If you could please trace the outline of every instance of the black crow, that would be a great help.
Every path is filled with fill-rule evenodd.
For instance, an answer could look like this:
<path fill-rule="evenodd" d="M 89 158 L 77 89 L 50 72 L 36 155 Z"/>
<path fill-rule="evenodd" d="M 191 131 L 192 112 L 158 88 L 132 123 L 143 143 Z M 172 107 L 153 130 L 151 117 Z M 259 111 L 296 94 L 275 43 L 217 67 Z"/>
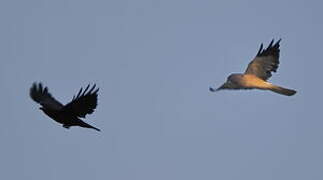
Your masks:
<path fill-rule="evenodd" d="M 99 88 L 95 89 L 96 85 L 94 84 L 90 90 L 90 83 L 83 91 L 82 87 L 79 91 L 77 95 L 73 97 L 72 101 L 65 105 L 63 105 L 54 98 L 48 91 L 48 87 L 43 87 L 41 83 L 33 83 L 33 84 L 30 90 L 30 96 L 33 100 L 41 105 L 40 109 L 47 115 L 54 120 L 59 123 L 63 124 L 63 127 L 68 128 L 72 126 L 79 126 L 87 128 L 91 128 L 99 131 L 101 130 L 88 124 L 81 120 L 80 118 L 84 118 L 88 114 L 92 114 L 97 105 L 97 99 Z"/>

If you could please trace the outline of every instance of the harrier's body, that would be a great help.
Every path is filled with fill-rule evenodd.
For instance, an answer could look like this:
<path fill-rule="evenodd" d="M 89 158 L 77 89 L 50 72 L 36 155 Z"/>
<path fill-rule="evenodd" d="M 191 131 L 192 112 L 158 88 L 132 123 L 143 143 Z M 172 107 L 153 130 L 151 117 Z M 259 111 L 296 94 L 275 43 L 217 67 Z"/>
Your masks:
<path fill-rule="evenodd" d="M 226 82 L 222 86 L 217 89 L 209 88 L 212 92 L 224 89 L 253 89 L 270 90 L 277 93 L 288 96 L 294 95 L 297 91 L 270 84 L 267 80 L 272 76 L 271 72 L 276 72 L 279 64 L 279 55 L 280 51 L 279 46 L 280 40 L 273 44 L 274 40 L 273 39 L 266 49 L 263 49 L 263 44 L 261 44 L 260 48 L 256 56 L 249 64 L 245 73 L 241 74 L 232 74 L 228 77 Z"/>
<path fill-rule="evenodd" d="M 38 85 L 34 83 L 30 91 L 30 95 L 33 100 L 42 105 L 40 108 L 43 112 L 57 122 L 64 125 L 62 127 L 68 128 L 72 126 L 78 126 L 95 129 L 95 130 L 100 131 L 99 129 L 92 126 L 84 122 L 79 118 L 84 118 L 88 114 L 92 114 L 97 105 L 97 95 L 98 89 L 95 89 L 95 84 L 88 92 L 89 84 L 83 92 L 82 87 L 77 95 L 78 96 L 74 96 L 71 102 L 65 105 L 65 106 L 52 97 L 52 96 L 48 91 L 47 87 L 43 88 L 42 84 L 40 82 Z"/>

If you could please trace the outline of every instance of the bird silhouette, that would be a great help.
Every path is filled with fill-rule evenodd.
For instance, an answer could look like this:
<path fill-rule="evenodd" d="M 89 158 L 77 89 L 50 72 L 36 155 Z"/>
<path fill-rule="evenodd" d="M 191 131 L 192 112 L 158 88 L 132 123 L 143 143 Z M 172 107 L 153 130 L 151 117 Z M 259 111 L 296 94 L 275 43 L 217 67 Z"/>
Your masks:
<path fill-rule="evenodd" d="M 90 83 L 83 91 L 82 87 L 79 91 L 77 95 L 73 97 L 72 101 L 65 105 L 62 104 L 58 101 L 48 92 L 48 88 L 43 86 L 41 83 L 34 83 L 30 89 L 30 96 L 33 100 L 41 105 L 40 109 L 47 115 L 58 123 L 63 124 L 63 128 L 69 128 L 72 126 L 78 126 L 86 128 L 91 128 L 99 131 L 101 130 L 88 124 L 81 120 L 80 118 L 84 118 L 88 114 L 92 114 L 97 106 L 97 99 L 99 88 L 95 89 L 96 85 L 94 84 L 90 90 Z"/>
<path fill-rule="evenodd" d="M 263 49 L 263 44 L 261 44 L 260 48 L 256 56 L 249 64 L 244 74 L 232 74 L 228 77 L 226 82 L 223 85 L 216 89 L 210 87 L 209 90 L 213 92 L 225 89 L 254 89 L 269 90 L 282 95 L 291 96 L 297 92 L 295 90 L 284 88 L 273 84 L 267 81 L 272 75 L 272 72 L 276 72 L 279 64 L 280 44 L 281 39 L 274 44 L 274 40 L 273 39 L 266 49 Z"/>

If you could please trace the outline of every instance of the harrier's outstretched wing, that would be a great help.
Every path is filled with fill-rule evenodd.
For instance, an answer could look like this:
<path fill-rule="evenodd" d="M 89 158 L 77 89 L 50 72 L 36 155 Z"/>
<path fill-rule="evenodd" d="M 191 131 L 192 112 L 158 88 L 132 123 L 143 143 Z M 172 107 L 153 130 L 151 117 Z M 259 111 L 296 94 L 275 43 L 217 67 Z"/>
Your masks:
<path fill-rule="evenodd" d="M 272 76 L 272 72 L 276 72 L 279 64 L 279 55 L 280 51 L 279 46 L 280 48 L 279 42 L 280 44 L 281 39 L 274 44 L 274 40 L 272 40 L 268 47 L 265 49 L 263 49 L 263 44 L 261 44 L 260 48 L 256 56 L 249 64 L 245 72 L 245 74 L 252 74 L 264 80 L 268 79 Z"/>
<path fill-rule="evenodd" d="M 47 109 L 56 110 L 60 110 L 62 107 L 63 109 L 63 105 L 54 98 L 52 96 L 48 91 L 48 89 L 46 86 L 44 89 L 41 83 L 38 84 L 34 83 L 33 84 L 30 90 L 30 97 L 35 101 L 40 104 Z"/>
<path fill-rule="evenodd" d="M 96 85 L 94 83 L 94 86 L 89 90 L 90 85 L 87 86 L 83 92 L 83 89 L 81 88 L 77 95 L 73 97 L 72 101 L 64 106 L 63 110 L 72 113 L 76 116 L 84 118 L 87 114 L 89 114 L 93 113 L 97 105 L 97 93 L 99 90 L 100 89 L 95 89 Z"/>

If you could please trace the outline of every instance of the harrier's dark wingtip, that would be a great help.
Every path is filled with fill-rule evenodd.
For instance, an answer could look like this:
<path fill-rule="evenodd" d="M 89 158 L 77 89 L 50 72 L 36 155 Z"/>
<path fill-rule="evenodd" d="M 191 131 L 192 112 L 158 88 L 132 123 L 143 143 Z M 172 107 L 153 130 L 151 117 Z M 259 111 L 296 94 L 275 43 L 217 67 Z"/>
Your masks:
<path fill-rule="evenodd" d="M 282 39 L 280 38 L 275 44 L 274 46 L 278 46 L 277 45 L 279 46 L 279 42 L 280 43 Z"/>
<path fill-rule="evenodd" d="M 271 48 L 274 42 L 274 39 L 272 39 L 272 40 L 268 46 L 267 49 Z"/>
<path fill-rule="evenodd" d="M 263 43 L 262 42 L 258 51 L 257 56 L 261 54 L 260 53 L 262 52 L 263 47 Z"/>

